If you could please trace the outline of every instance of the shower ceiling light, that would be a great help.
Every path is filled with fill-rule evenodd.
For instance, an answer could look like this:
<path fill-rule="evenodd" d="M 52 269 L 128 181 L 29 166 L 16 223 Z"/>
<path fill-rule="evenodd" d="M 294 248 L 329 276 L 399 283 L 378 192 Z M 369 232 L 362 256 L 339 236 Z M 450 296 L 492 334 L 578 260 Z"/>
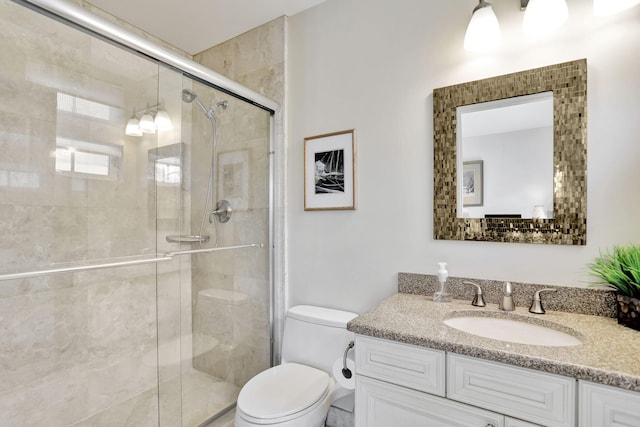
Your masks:
<path fill-rule="evenodd" d="M 597 16 L 601 16 L 612 15 L 620 12 L 640 4 L 640 0 L 594 0 L 594 14 Z"/>
<path fill-rule="evenodd" d="M 141 118 L 139 124 L 140 130 L 145 133 L 150 133 L 152 134 L 156 132 L 156 126 L 153 117 L 147 111 Z"/>
<path fill-rule="evenodd" d="M 565 0 L 529 0 L 526 9 L 523 21 L 523 30 L 525 34 L 532 36 L 541 36 L 549 33 L 561 26 L 568 19 L 568 8 Z"/>
<path fill-rule="evenodd" d="M 126 125 L 125 132 L 126 135 L 133 136 L 142 136 L 143 132 L 140 130 L 139 123 L 138 119 L 133 114 L 132 116 L 129 120 Z"/>
<path fill-rule="evenodd" d="M 501 36 L 499 23 L 491 5 L 483 0 L 479 0 L 479 4 L 474 8 L 471 19 L 467 28 L 464 40 L 464 46 L 465 50 L 475 52 L 487 52 L 497 47 L 500 43 Z"/>
<path fill-rule="evenodd" d="M 158 131 L 167 131 L 173 128 L 171 120 L 169 114 L 165 110 L 159 109 L 155 116 L 154 122 L 156 127 Z"/>

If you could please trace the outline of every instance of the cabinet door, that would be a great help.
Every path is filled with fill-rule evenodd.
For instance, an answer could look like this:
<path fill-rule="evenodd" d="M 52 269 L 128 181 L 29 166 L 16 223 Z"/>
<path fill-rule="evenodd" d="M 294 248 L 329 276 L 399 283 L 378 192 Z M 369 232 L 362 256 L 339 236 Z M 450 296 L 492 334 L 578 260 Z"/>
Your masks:
<path fill-rule="evenodd" d="M 362 427 L 504 427 L 504 417 L 499 414 L 472 407 L 435 396 L 358 375 L 356 379 L 356 386 L 355 427 Z"/>
<path fill-rule="evenodd" d="M 640 416 L 638 412 L 640 408 L 640 392 L 634 392 L 584 381 L 579 381 L 579 425 L 582 427 L 640 427 Z"/>

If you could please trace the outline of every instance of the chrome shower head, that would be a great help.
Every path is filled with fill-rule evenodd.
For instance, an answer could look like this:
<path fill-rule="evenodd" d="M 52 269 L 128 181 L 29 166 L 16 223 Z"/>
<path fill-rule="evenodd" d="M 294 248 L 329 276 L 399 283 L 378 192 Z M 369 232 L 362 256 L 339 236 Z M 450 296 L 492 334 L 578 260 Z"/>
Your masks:
<path fill-rule="evenodd" d="M 195 92 L 188 89 L 183 89 L 182 94 L 182 98 L 183 102 L 188 103 L 195 101 L 197 105 L 201 108 L 207 118 L 211 119 L 213 116 L 213 110 L 208 110 L 201 102 Z"/>
<path fill-rule="evenodd" d="M 188 103 L 190 103 L 194 101 L 197 97 L 197 95 L 192 91 L 188 89 L 183 89 L 182 94 L 182 98 L 183 102 Z"/>

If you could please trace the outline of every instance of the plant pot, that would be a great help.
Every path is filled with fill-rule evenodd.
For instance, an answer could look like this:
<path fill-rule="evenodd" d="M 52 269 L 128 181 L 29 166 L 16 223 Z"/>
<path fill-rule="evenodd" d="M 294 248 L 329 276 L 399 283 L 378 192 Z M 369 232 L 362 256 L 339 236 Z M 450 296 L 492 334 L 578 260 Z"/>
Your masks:
<path fill-rule="evenodd" d="M 640 330 L 640 299 L 624 296 L 617 293 L 618 311 L 618 323 L 633 329 Z"/>

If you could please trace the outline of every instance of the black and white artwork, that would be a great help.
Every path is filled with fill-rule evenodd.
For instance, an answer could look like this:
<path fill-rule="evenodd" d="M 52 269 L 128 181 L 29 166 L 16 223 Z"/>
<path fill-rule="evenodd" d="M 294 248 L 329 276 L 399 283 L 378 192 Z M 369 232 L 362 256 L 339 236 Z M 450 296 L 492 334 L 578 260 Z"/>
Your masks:
<path fill-rule="evenodd" d="M 472 170 L 465 170 L 463 173 L 463 193 L 465 197 L 474 196 L 475 194 L 475 177 L 476 171 L 471 169 Z"/>
<path fill-rule="evenodd" d="M 322 152 L 315 153 L 315 194 L 332 193 L 344 193 L 344 149 Z"/>
<path fill-rule="evenodd" d="M 462 192 L 463 198 L 463 206 L 467 207 L 470 206 L 483 206 L 483 160 L 478 160 L 476 161 L 467 161 L 463 162 Z"/>
<path fill-rule="evenodd" d="M 304 179 L 304 210 L 352 210 L 356 209 L 357 198 L 356 157 L 355 130 L 348 130 L 305 138 Z"/>

